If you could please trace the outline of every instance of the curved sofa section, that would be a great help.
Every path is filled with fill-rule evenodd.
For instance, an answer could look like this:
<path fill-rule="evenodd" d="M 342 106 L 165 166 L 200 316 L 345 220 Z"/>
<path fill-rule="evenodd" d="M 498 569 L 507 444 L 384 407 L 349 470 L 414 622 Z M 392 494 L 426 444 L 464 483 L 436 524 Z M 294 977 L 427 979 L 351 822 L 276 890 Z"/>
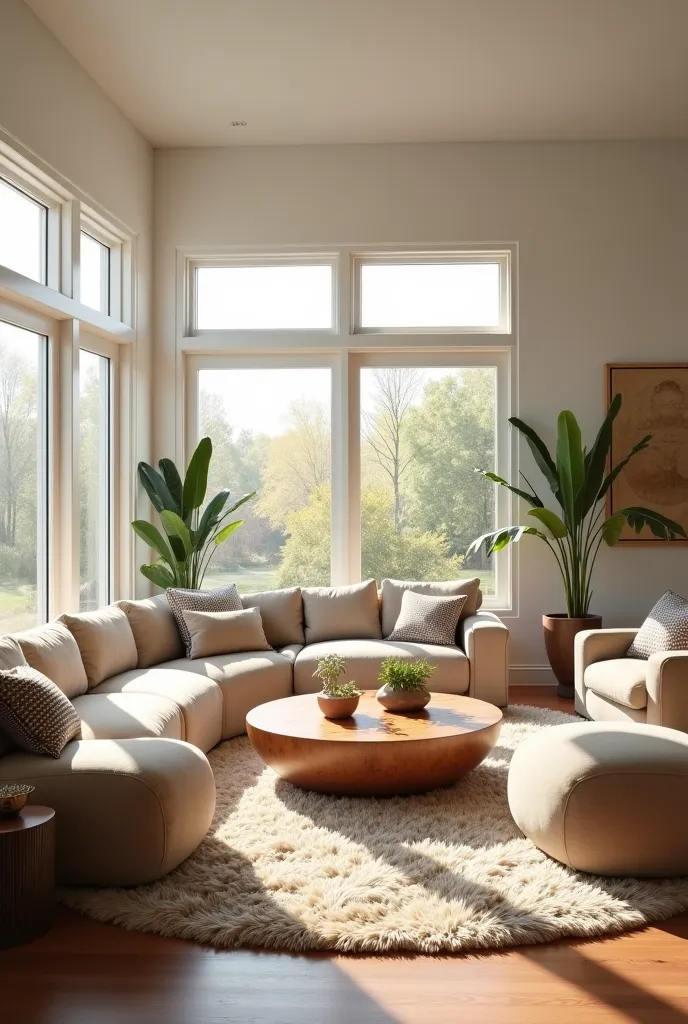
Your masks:
<path fill-rule="evenodd" d="M 429 645 L 394 644 L 382 639 L 379 616 L 360 640 L 349 638 L 305 643 L 301 591 L 293 590 L 250 596 L 250 605 L 266 600 L 265 633 L 274 649 L 193 659 L 180 657 L 180 641 L 165 595 L 137 602 L 130 601 L 21 633 L 21 643 L 3 637 L 0 661 L 34 664 L 66 692 L 82 720 L 81 738 L 69 742 L 58 759 L 3 749 L 0 735 L 0 782 L 26 782 L 37 787 L 31 800 L 54 807 L 57 813 L 57 878 L 61 884 L 128 886 L 154 881 L 176 867 L 198 846 L 210 827 L 215 807 L 214 777 L 205 754 L 219 742 L 246 733 L 246 714 L 259 704 L 319 688 L 313 676 L 317 654 L 335 649 L 347 659 L 350 675 L 367 688 L 375 688 L 380 661 L 391 654 L 426 657 L 437 664 L 437 691 L 470 695 L 502 706 L 507 704 L 506 629 L 496 617 L 479 611 L 471 616 L 471 632 L 479 623 L 482 643 L 446 648 Z M 103 680 L 98 669 L 105 663 L 116 670 Z M 86 675 L 79 659 L 81 654 L 90 665 Z M 131 668 L 132 649 L 136 649 L 138 666 Z M 132 643 L 121 643 L 128 628 Z"/>

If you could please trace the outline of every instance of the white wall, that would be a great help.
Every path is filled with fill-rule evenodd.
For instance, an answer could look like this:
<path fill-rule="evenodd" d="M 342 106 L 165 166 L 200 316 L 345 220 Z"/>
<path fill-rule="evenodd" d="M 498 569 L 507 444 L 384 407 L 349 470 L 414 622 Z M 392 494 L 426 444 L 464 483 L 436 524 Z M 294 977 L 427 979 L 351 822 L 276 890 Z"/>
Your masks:
<path fill-rule="evenodd" d="M 150 382 L 152 321 L 153 148 L 21 0 L 0 0 L 0 126 L 94 201 L 125 224 L 135 234 L 137 255 L 135 418 L 133 426 L 136 459 L 150 458 L 151 438 Z M 137 586 L 146 593 L 149 585 L 139 576 Z"/>
<path fill-rule="evenodd" d="M 157 151 L 155 185 L 156 358 L 163 387 L 173 387 L 175 247 L 179 245 L 404 244 L 463 242 L 517 242 L 519 249 L 519 383 L 516 403 L 520 414 L 551 439 L 557 413 L 566 406 L 575 410 L 588 437 L 595 433 L 604 410 L 604 363 L 612 361 L 688 360 L 688 336 L 685 296 L 688 277 L 688 144 L 462 144 L 256 148 Z M 601 553 L 592 608 L 610 624 L 636 624 L 665 587 L 688 593 L 688 548 L 620 549 Z M 535 540 L 521 549 L 518 616 L 511 621 L 513 666 L 545 666 L 540 614 L 564 609 L 555 567 Z M 159 455 L 175 444 L 175 407 L 169 401 L 155 404 L 155 448 Z M 521 681 L 545 681 L 546 673 L 527 670 L 513 674 Z"/>

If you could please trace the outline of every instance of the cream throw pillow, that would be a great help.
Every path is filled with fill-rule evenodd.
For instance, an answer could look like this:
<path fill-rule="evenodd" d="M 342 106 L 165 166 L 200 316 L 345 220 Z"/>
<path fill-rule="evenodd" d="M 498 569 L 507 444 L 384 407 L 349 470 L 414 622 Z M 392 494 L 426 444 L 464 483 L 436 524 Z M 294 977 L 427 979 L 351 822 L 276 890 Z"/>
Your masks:
<path fill-rule="evenodd" d="M 185 653 L 184 648 L 174 615 L 164 593 L 151 598 L 139 600 L 122 600 L 116 603 L 127 616 L 134 638 L 138 654 L 138 668 L 146 668 L 183 657 Z"/>
<path fill-rule="evenodd" d="M 184 611 L 198 611 L 215 612 L 238 611 L 242 609 L 241 599 L 235 585 L 229 585 L 211 590 L 195 590 L 183 588 L 168 588 L 165 592 L 165 596 L 173 613 L 188 657 L 193 657 L 191 650 L 191 638 L 183 615 Z"/>
<path fill-rule="evenodd" d="M 302 589 L 305 629 L 305 639 L 307 644 L 324 641 L 343 639 L 380 639 L 382 635 L 376 581 L 372 580 L 349 586 L 313 588 Z"/>
<path fill-rule="evenodd" d="M 260 610 L 256 607 L 239 611 L 204 612 L 185 610 L 182 613 L 191 644 L 188 656 L 192 659 L 224 654 L 248 652 L 272 649 L 264 634 Z"/>
<path fill-rule="evenodd" d="M 40 627 L 15 634 L 13 638 L 18 642 L 24 656 L 29 665 L 46 676 L 70 699 L 85 693 L 88 687 L 88 681 L 78 646 L 72 634 L 65 624 L 58 622 L 51 622 Z"/>
<path fill-rule="evenodd" d="M 112 605 L 92 612 L 76 614 L 64 614 L 58 619 L 69 629 L 77 643 L 87 678 L 89 689 L 94 687 L 114 676 L 137 667 L 138 655 L 134 638 L 128 619 L 123 610 Z"/>

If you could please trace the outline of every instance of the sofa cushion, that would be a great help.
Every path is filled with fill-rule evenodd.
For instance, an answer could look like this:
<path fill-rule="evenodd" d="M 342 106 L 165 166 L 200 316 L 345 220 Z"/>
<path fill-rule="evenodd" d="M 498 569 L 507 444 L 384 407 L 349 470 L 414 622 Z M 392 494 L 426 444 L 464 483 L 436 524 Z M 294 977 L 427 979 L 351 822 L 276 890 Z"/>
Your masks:
<path fill-rule="evenodd" d="M 634 709 L 596 693 L 592 690 L 586 689 L 585 694 L 585 708 L 588 715 L 593 721 L 617 721 L 634 722 L 640 724 L 646 723 L 647 719 L 646 709 Z"/>
<path fill-rule="evenodd" d="M 177 624 L 165 594 L 161 594 L 154 597 L 136 601 L 132 600 L 122 600 L 117 603 L 117 607 L 121 608 L 127 616 L 134 638 L 138 654 L 137 668 L 145 668 L 182 657 L 184 653 L 184 648 Z"/>
<path fill-rule="evenodd" d="M 196 590 L 181 588 L 170 588 L 164 593 L 174 615 L 181 638 L 188 657 L 191 657 L 191 639 L 182 613 L 189 610 L 204 611 L 238 611 L 242 609 L 241 599 L 234 584 L 211 590 Z"/>
<path fill-rule="evenodd" d="M 195 663 L 183 659 L 147 669 L 136 669 L 110 678 L 93 690 L 93 694 L 120 693 L 145 693 L 159 695 L 173 701 L 180 710 L 184 726 L 182 738 L 205 752 L 217 744 L 221 738 L 223 708 L 221 691 L 215 683 L 201 673 L 190 671 L 188 667 Z"/>
<path fill-rule="evenodd" d="M 340 655 L 346 661 L 346 674 L 340 678 L 342 682 L 353 680 L 363 689 L 376 690 L 381 686 L 378 680 L 380 665 L 384 658 L 392 656 L 410 660 L 424 658 L 437 667 L 430 680 L 430 691 L 459 694 L 465 693 L 469 690 L 470 672 L 468 658 L 459 648 L 421 643 L 394 642 L 387 640 L 348 640 L 324 642 L 305 646 L 297 656 L 294 667 L 294 693 L 299 694 L 318 692 L 321 688 L 321 682 L 313 676 L 318 658 L 330 654 Z"/>
<path fill-rule="evenodd" d="M 306 588 L 302 589 L 306 644 L 339 639 L 381 639 L 381 631 L 377 587 L 374 579 L 362 583 L 339 587 Z"/>
<path fill-rule="evenodd" d="M 168 698 L 156 695 L 139 693 L 122 693 L 96 694 L 92 692 L 74 699 L 73 706 L 81 720 L 81 738 L 85 740 L 102 739 L 131 739 L 148 736 L 175 739 L 183 739 L 183 726 L 182 713 L 176 704 Z"/>
<path fill-rule="evenodd" d="M 639 710 L 645 708 L 647 704 L 646 677 L 647 662 L 636 659 L 622 658 L 596 662 L 587 667 L 584 674 L 584 682 L 586 687 L 599 695 L 630 708 Z"/>
<path fill-rule="evenodd" d="M 78 734 L 80 726 L 79 718 L 69 700 L 49 678 L 39 671 L 29 666 L 22 666 L 0 671 L 0 728 L 18 747 L 33 754 L 48 755 L 57 759 L 68 741 Z"/>
<path fill-rule="evenodd" d="M 381 587 L 382 599 L 382 636 L 387 637 L 392 633 L 400 613 L 403 594 L 406 590 L 432 596 L 451 596 L 466 595 L 467 599 L 461 612 L 461 619 L 476 613 L 482 602 L 479 578 L 438 582 L 402 581 L 391 579 L 383 579 Z"/>
<path fill-rule="evenodd" d="M 14 638 L 19 644 L 28 664 L 48 677 L 70 699 L 86 692 L 88 688 L 88 681 L 77 643 L 67 626 L 59 622 L 51 622 L 40 627 L 14 634 Z"/>
<path fill-rule="evenodd" d="M 287 659 L 293 665 L 298 654 L 303 649 L 303 645 L 299 644 L 292 644 L 281 648 L 278 651 L 279 654 Z"/>
<path fill-rule="evenodd" d="M 191 640 L 190 658 L 194 659 L 221 654 L 272 649 L 265 638 L 259 607 L 230 612 L 211 612 L 183 611 L 182 615 Z"/>
<path fill-rule="evenodd" d="M 11 635 L 0 636 L 0 670 L 9 669 L 25 666 L 28 664 L 19 644 Z"/>
<path fill-rule="evenodd" d="M 462 609 L 467 599 L 466 595 L 454 596 L 434 596 L 421 594 L 408 590 L 402 596 L 401 610 L 394 629 L 387 639 L 394 641 L 423 642 L 446 646 L 455 646 L 457 627 Z"/>
<path fill-rule="evenodd" d="M 293 695 L 293 669 L 290 661 L 274 650 L 219 655 L 187 662 L 193 670 L 203 674 L 214 681 L 222 692 L 223 702 L 222 738 L 226 739 L 246 733 L 245 719 L 248 711 L 262 703 Z"/>
<path fill-rule="evenodd" d="M 275 649 L 294 644 L 304 645 L 303 601 L 300 587 L 241 595 L 243 608 L 258 607 L 261 613 L 264 632 L 269 644 Z"/>
<path fill-rule="evenodd" d="M 78 614 L 62 614 L 59 619 L 70 631 L 77 643 L 85 670 L 89 689 L 94 687 L 114 675 L 137 667 L 138 655 L 133 634 L 128 619 L 123 610 L 114 606 L 109 606 L 94 611 Z"/>
<path fill-rule="evenodd" d="M 642 659 L 646 660 L 653 654 L 677 650 L 688 650 L 688 600 L 669 590 L 656 602 L 634 638 L 627 652 L 629 658 Z"/>

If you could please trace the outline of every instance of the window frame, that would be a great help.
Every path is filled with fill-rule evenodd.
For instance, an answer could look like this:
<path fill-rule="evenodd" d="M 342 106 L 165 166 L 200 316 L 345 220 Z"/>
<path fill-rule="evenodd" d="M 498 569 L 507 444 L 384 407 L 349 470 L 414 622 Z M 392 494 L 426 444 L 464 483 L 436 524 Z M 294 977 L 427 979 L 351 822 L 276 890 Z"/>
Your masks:
<path fill-rule="evenodd" d="M 135 384 L 136 234 L 99 207 L 70 182 L 60 176 L 0 128 L 0 177 L 47 208 L 47 275 L 41 283 L 0 265 L 0 318 L 48 338 L 45 383 L 49 411 L 48 464 L 49 492 L 46 606 L 45 617 L 79 610 L 79 351 L 82 347 L 110 359 L 111 460 L 110 479 L 110 599 L 132 596 L 136 577 L 130 523 L 134 516 L 134 390 Z M 110 249 L 109 274 L 110 303 L 107 315 L 80 302 L 80 246 L 82 229 Z"/>
<path fill-rule="evenodd" d="M 452 366 L 489 365 L 497 366 L 497 393 L 496 472 L 509 479 L 517 462 L 517 444 L 507 418 L 517 412 L 514 399 L 517 374 L 517 246 L 513 244 L 401 247 L 331 246 L 276 249 L 220 247 L 203 251 L 184 247 L 177 249 L 176 378 L 179 383 L 176 396 L 176 455 L 181 462 L 188 459 L 197 441 L 198 403 L 196 370 L 241 365 L 252 368 L 330 365 L 332 369 L 331 437 L 332 479 L 331 583 L 338 586 L 360 580 L 360 371 L 362 365 L 389 365 L 394 358 L 398 365 Z M 416 262 L 421 256 L 436 258 L 440 253 L 447 262 L 457 262 L 457 254 L 474 263 L 477 255 L 492 263 L 498 255 L 507 271 L 500 276 L 501 323 L 500 329 L 423 329 L 357 332 L 355 282 L 358 266 L 367 259 L 388 262 L 393 258 Z M 332 261 L 335 317 L 332 330 L 195 330 L 192 318 L 196 266 L 269 265 L 271 260 L 291 263 Z M 495 556 L 495 595 L 486 597 L 482 606 L 507 615 L 518 614 L 517 598 L 518 554 L 509 547 Z M 508 525 L 516 508 L 513 497 L 505 488 L 496 488 L 495 505 L 497 526 Z"/>
<path fill-rule="evenodd" d="M 352 333 L 359 335 L 448 335 L 509 334 L 511 330 L 511 312 L 510 291 L 511 251 L 484 249 L 454 251 L 440 250 L 435 251 L 379 252 L 356 253 L 352 255 L 352 299 L 351 317 Z M 365 327 L 361 325 L 362 297 L 362 274 L 364 266 L 395 265 L 431 265 L 454 264 L 470 266 L 478 264 L 497 264 L 499 268 L 499 324 L 486 326 L 387 326 Z"/>

